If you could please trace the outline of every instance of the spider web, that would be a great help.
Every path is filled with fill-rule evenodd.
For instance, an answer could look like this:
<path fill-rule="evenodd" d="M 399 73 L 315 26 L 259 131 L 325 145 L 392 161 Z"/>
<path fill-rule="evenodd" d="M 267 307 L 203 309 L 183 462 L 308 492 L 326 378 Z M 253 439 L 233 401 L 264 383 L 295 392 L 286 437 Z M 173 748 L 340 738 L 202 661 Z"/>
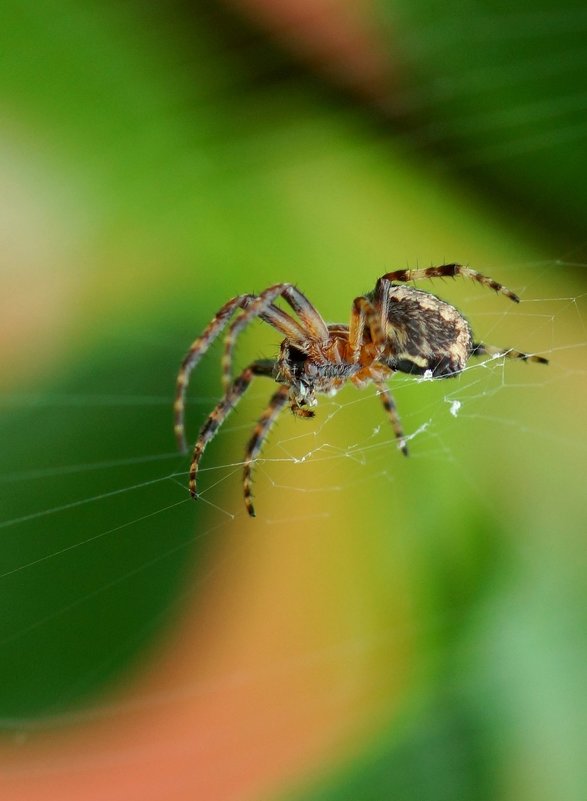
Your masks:
<path fill-rule="evenodd" d="M 560 344 L 560 319 L 582 318 L 584 296 L 540 298 L 525 297 L 523 306 L 490 311 L 480 292 L 464 289 L 461 308 L 472 309 L 477 329 L 483 329 L 484 341 L 503 345 L 519 338 L 541 344 L 531 351 L 547 355 L 553 364 L 544 370 L 534 365 L 515 364 L 500 356 L 471 360 L 457 380 L 434 380 L 431 376 L 415 377 L 396 374 L 390 384 L 399 409 L 410 450 L 410 461 L 459 464 L 459 444 L 480 429 L 496 431 L 507 440 L 510 428 L 532 439 L 555 440 L 572 448 L 578 444 L 572 435 L 567 438 L 550 425 L 540 425 L 531 414 L 531 423 L 524 419 L 524 404 L 562 380 L 555 354 L 581 352 L 586 343 Z M 283 414 L 269 438 L 270 442 L 256 463 L 257 500 L 261 505 L 269 493 L 284 491 L 288 496 L 318 494 L 327 497 L 352 491 L 360 505 L 368 503 L 374 479 L 382 483 L 391 482 L 409 467 L 399 455 L 398 444 L 376 398 L 373 386 L 359 392 L 349 386 L 333 398 L 321 397 L 317 417 L 308 422 Z M 199 499 L 230 520 L 237 520 L 243 511 L 241 493 L 242 448 L 259 413 L 268 400 L 267 384 L 260 380 L 221 429 L 218 439 L 225 442 L 224 450 L 234 452 L 234 460 L 212 464 L 208 451 L 200 466 Z M 502 393 L 522 396 L 521 415 L 499 413 L 502 405 L 492 406 L 492 399 Z M 305 520 L 303 511 L 291 516 L 263 514 L 266 523 L 275 524 Z M 569 376 L 575 373 L 574 356 L 565 359 Z M 212 407 L 216 399 L 195 399 L 195 404 Z M 331 516 L 320 501 L 319 519 Z M 315 465 L 309 482 L 303 465 Z M 547 262 L 535 267 L 549 271 L 554 266 Z M 185 480 L 185 472 L 178 472 L 173 478 Z M 277 507 L 295 508 L 297 504 L 290 502 Z M 443 285 L 431 289 L 442 295 Z M 474 313 L 476 302 L 484 311 Z M 557 262 L 558 269 L 572 265 Z"/>
<path fill-rule="evenodd" d="M 367 737 L 397 713 L 395 688 L 388 678 L 390 664 L 400 673 L 404 650 L 425 639 L 423 661 L 440 663 L 455 647 L 450 633 L 464 624 L 455 611 L 481 587 L 491 600 L 507 569 L 529 596 L 506 591 L 493 642 L 529 633 L 517 648 L 528 652 L 518 683 L 493 660 L 495 676 L 474 686 L 479 706 L 493 706 L 492 681 L 524 700 L 524 688 L 533 684 L 545 711 L 535 729 L 551 724 L 551 740 L 531 744 L 549 767 L 559 758 L 552 796 L 563 797 L 573 766 L 556 752 L 582 738 L 569 731 L 581 694 L 573 665 L 584 665 L 584 653 L 570 614 L 579 603 L 562 598 L 562 585 L 583 586 L 583 576 L 567 578 L 568 562 L 582 563 L 584 480 L 587 464 L 584 402 L 587 346 L 586 263 L 569 254 L 518 267 L 533 283 L 520 287 L 516 265 L 474 266 L 521 292 L 519 307 L 467 282 L 419 283 L 463 310 L 482 342 L 546 355 L 550 365 L 520 364 L 500 358 L 472 359 L 458 379 L 442 381 L 396 375 L 390 383 L 411 453 L 403 458 L 373 386 L 359 392 L 349 386 L 333 398 L 320 398 L 315 420 L 299 420 L 284 412 L 270 435 L 255 469 L 255 521 L 247 518 L 242 499 L 242 454 L 252 428 L 272 392 L 269 381 L 258 379 L 207 449 L 199 473 L 200 500 L 195 505 L 187 493 L 188 458 L 179 456 L 173 446 L 172 411 L 175 372 L 194 329 L 134 334 L 134 348 L 106 329 L 102 352 L 48 389 L 0 395 L 0 590 L 3 612 L 0 621 L 0 723 L 13 760 L 5 771 L 8 778 L 64 782 L 72 772 L 144 768 L 144 761 L 196 751 L 201 764 L 216 761 L 236 785 L 241 777 L 223 763 L 226 750 L 239 753 L 243 776 L 261 746 L 251 731 L 236 729 L 239 717 L 264 717 L 260 696 L 269 698 L 274 715 L 263 719 L 271 740 L 311 741 L 298 760 L 312 766 L 317 754 L 333 759 L 347 748 L 353 724 Z M 466 142 L 434 167 L 440 170 L 484 164 L 585 137 L 583 95 L 571 94 L 558 100 L 438 121 L 413 129 L 404 149 L 417 153 L 466 129 L 498 130 L 504 135 L 485 145 Z M 499 66 L 456 73 L 398 97 L 407 108 L 435 109 L 459 93 L 493 92 L 503 84 L 570 75 L 584 63 L 584 49 L 567 49 L 539 61 L 522 57 L 516 71 Z M 218 346 L 192 376 L 186 426 L 191 440 L 220 395 Z M 38 743 L 103 725 L 109 734 L 71 759 L 36 752 Z M 239 347 L 238 364 L 277 353 L 275 333 L 253 326 Z M 226 154 L 235 163 L 254 161 L 265 143 L 240 143 Z M 545 597 L 531 608 L 552 623 L 532 638 L 532 619 L 524 620 L 536 586 Z M 318 722 L 302 718 L 305 705 L 334 722 L 322 742 L 311 739 Z M 154 718 L 162 728 L 158 746 L 133 738 L 132 722 L 147 730 Z M 423 49 L 450 41 L 450 32 L 416 28 Z M 454 593 L 445 607 L 430 587 L 444 570 Z M 346 323 L 350 298 L 338 297 L 327 318 Z M 470 663 L 487 656 L 487 643 L 465 638 Z M 194 725 L 180 730 L 178 710 L 198 705 Z M 548 634 L 546 678 L 532 663 Z M 528 136 L 527 124 L 551 119 L 553 127 Z M 446 670 L 442 688 L 455 689 L 458 671 Z M 575 12 L 569 23 L 579 31 L 586 15 Z M 481 618 L 485 612 L 482 599 L 468 607 Z M 362 695 L 355 684 L 376 687 Z M 411 603 L 420 613 L 404 614 Z M 545 31 L 552 20 L 538 20 Z"/>
<path fill-rule="evenodd" d="M 521 306 L 488 311 L 485 299 L 481 313 L 473 310 L 483 296 L 483 291 L 469 289 L 463 293 L 468 318 L 475 318 L 475 331 L 488 343 L 516 347 L 549 357 L 550 367 L 517 364 L 498 355 L 471 360 L 457 379 L 438 380 L 429 375 L 418 377 L 395 374 L 390 384 L 401 416 L 412 460 L 458 460 L 457 448 L 452 444 L 456 420 L 505 429 L 511 427 L 535 437 L 560 441 L 570 448 L 574 443 L 551 426 L 527 426 L 522 405 L 516 418 L 492 414 L 491 399 L 502 392 L 538 395 L 567 377 L 580 373 L 586 342 L 564 342 L 561 329 L 576 317 L 584 328 L 585 295 L 540 298 L 524 297 Z M 320 396 L 316 419 L 306 421 L 283 413 L 256 464 L 257 482 L 267 481 L 274 489 L 284 488 L 273 475 L 273 465 L 286 464 L 293 466 L 300 480 L 289 488 L 300 493 L 336 493 L 358 484 L 355 475 L 348 484 L 330 483 L 326 472 L 319 486 L 308 486 L 302 464 L 349 461 L 360 474 L 366 469 L 365 481 L 371 481 L 375 462 L 386 464 L 380 475 L 390 479 L 407 466 L 396 452 L 398 447 L 386 417 L 377 402 L 374 386 L 359 391 L 349 386 L 332 398 Z M 35 481 L 45 483 L 68 476 L 142 465 L 176 463 L 177 468 L 168 473 L 167 466 L 149 480 L 25 513 L 0 521 L 1 527 L 8 528 L 149 486 L 158 482 L 170 482 L 185 491 L 188 460 L 171 449 L 163 452 L 52 466 L 39 460 L 39 452 L 24 454 L 22 468 L 3 473 L 0 479 L 5 486 L 27 484 L 29 492 Z M 259 378 L 208 448 L 200 466 L 199 500 L 215 510 L 215 514 L 235 521 L 241 514 L 240 480 L 242 460 L 237 456 L 270 394 L 270 384 Z M 127 409 L 135 416 L 145 409 L 162 408 L 168 413 L 170 393 L 158 395 L 122 394 L 11 394 L 1 397 L 1 406 L 6 410 L 54 409 L 63 417 L 81 410 L 100 421 Z M 194 418 L 201 423 L 221 395 L 197 395 L 198 372 L 194 373 L 186 415 L 188 426 L 195 436 Z M 587 266 L 556 261 L 533 266 L 545 272 Z M 218 450 L 231 450 L 235 443 L 235 458 L 224 462 L 218 459 Z M 437 280 L 427 288 L 448 299 L 442 283 Z M 514 334 L 507 334 L 507 321 L 515 318 Z M 261 503 L 267 487 L 257 493 Z M 264 346 L 276 352 L 277 344 Z M 212 502 L 219 493 L 224 501 Z M 207 356 L 209 367 L 215 356 Z"/>
<path fill-rule="evenodd" d="M 14 680 L 16 703 L 9 703 L 0 723 L 18 749 L 43 732 L 102 722 L 119 728 L 143 713 L 171 712 L 200 699 L 208 700 L 294 677 L 305 677 L 343 661 L 361 662 L 418 633 L 390 624 L 336 636 L 326 642 L 305 644 L 296 653 L 274 654 L 262 665 L 220 667 L 208 675 L 185 676 L 171 687 L 145 685 L 125 699 L 112 693 L 124 677 L 140 676 L 147 653 L 157 662 L 159 650 L 185 622 L 185 609 L 195 609 L 208 594 L 227 597 L 243 562 L 266 557 L 274 542 L 288 538 L 308 549 L 308 533 L 319 544 L 328 528 L 340 535 L 347 519 L 352 536 L 369 539 L 373 525 L 386 537 L 397 537 L 396 519 L 409 526 L 401 509 L 425 496 L 440 499 L 430 482 L 443 475 L 442 487 L 451 487 L 452 505 L 466 504 L 492 516 L 502 501 L 487 481 L 512 450 L 550 456 L 568 461 L 569 472 L 585 470 L 585 434 L 578 395 L 570 408 L 578 420 L 556 414 L 562 399 L 586 381 L 586 295 L 535 296 L 528 286 L 519 307 L 500 302 L 475 286 L 435 282 L 431 290 L 464 308 L 479 339 L 539 353 L 549 358 L 549 366 L 512 362 L 499 357 L 473 360 L 455 381 L 394 375 L 391 385 L 410 449 L 410 459 L 403 458 L 372 386 L 360 392 L 349 386 L 333 398 L 321 398 L 315 420 L 300 420 L 284 413 L 274 428 L 255 470 L 256 521 L 247 519 L 241 496 L 242 450 L 257 417 L 271 393 L 269 382 L 259 379 L 207 449 L 200 471 L 200 500 L 196 505 L 187 495 L 187 462 L 171 448 L 172 378 L 185 341 L 165 341 L 160 355 L 171 365 L 166 380 L 146 378 L 127 394 L 116 393 L 105 379 L 102 392 L 87 393 L 73 388 L 64 392 L 3 395 L 0 402 L 7 419 L 16 414 L 23 426 L 18 435 L 24 446 L 9 442 L 0 487 L 5 501 L 0 526 L 6 553 L 0 572 L 0 585 L 16 605 L 40 583 L 42 602 L 10 608 L 0 638 L 3 660 L 44 672 L 54 691 L 23 699 Z M 77 761 L 76 770 L 131 764 L 145 752 L 127 742 L 122 750 L 108 744 Z M 80 657 L 64 681 L 54 674 L 61 657 L 52 650 L 51 641 L 68 642 L 67 630 L 85 631 L 88 658 Z M 58 454 L 47 448 L 31 421 L 40 415 L 42 431 L 61 426 L 75 437 L 91 428 L 100 433 L 90 443 L 78 440 Z M 213 394 L 198 395 L 198 372 L 193 376 L 187 411 L 188 429 L 193 435 L 218 398 Z M 558 286 L 570 286 L 572 273 L 587 266 L 547 261 L 531 266 L 538 279 L 556 272 Z M 250 331 L 238 359 L 274 352 L 276 342 L 262 343 L 262 325 Z M 58 776 L 71 767 L 44 759 L 22 767 L 25 776 Z M 143 440 L 134 453 L 121 449 L 119 433 L 138 419 Z M 289 718 L 284 701 L 274 709 L 280 723 L 271 736 L 285 736 Z M 187 732 L 160 747 L 180 752 L 188 747 Z M 211 352 L 201 370 L 211 377 L 218 368 L 218 358 Z M 111 608 L 125 609 L 118 627 L 112 623 Z M 521 482 L 521 495 L 530 499 L 537 488 Z M 204 742 L 201 753 L 213 756 L 215 747 Z M 98 622 L 102 611 L 110 622 L 103 629 Z M 68 592 L 51 591 L 65 581 Z M 10 774 L 18 779 L 21 768 L 13 765 Z M 574 503 L 564 492 L 559 503 Z M 196 610 L 196 635 L 202 625 Z M 242 758 L 253 758 L 245 746 Z M 34 662 L 40 649 L 43 662 Z"/>

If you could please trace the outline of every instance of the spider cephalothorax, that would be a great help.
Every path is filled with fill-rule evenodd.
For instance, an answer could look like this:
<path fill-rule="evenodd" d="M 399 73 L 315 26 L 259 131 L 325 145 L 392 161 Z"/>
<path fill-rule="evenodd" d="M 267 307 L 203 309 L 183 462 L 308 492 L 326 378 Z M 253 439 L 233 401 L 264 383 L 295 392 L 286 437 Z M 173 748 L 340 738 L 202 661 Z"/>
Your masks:
<path fill-rule="evenodd" d="M 344 362 L 340 355 L 346 351 L 346 341 L 330 331 L 328 337 L 323 343 L 309 343 L 306 353 L 286 340 L 282 343 L 279 356 L 274 369 L 274 377 L 276 381 L 289 387 L 289 399 L 292 412 L 299 416 L 309 417 L 315 414 L 309 409 L 317 405 L 316 393 L 334 395 L 339 388 L 361 370 L 361 365 Z"/>
<path fill-rule="evenodd" d="M 510 349 L 501 349 L 474 341 L 470 325 L 458 309 L 432 294 L 404 284 L 422 278 L 463 276 L 486 286 L 518 303 L 519 297 L 502 285 L 466 266 L 451 264 L 423 269 L 394 271 L 379 278 L 373 291 L 354 300 L 349 325 L 325 323 L 318 311 L 299 290 L 290 284 L 277 284 L 256 295 L 240 295 L 228 301 L 217 313 L 202 334 L 192 345 L 183 361 L 178 375 L 175 407 L 175 430 L 181 450 L 186 450 L 184 430 L 184 400 L 189 374 L 213 341 L 228 324 L 234 312 L 242 310 L 231 322 L 226 335 L 222 365 L 225 393 L 202 427 L 195 445 L 190 472 L 190 493 L 195 499 L 198 465 L 205 447 L 245 392 L 254 376 L 264 376 L 274 379 L 278 387 L 256 425 L 245 454 L 243 483 L 246 509 L 254 517 L 252 498 L 252 466 L 273 423 L 286 404 L 299 417 L 313 417 L 318 394 L 334 395 L 348 380 L 360 388 L 372 382 L 378 391 L 402 451 L 407 455 L 407 448 L 393 398 L 385 382 L 397 371 L 441 378 L 455 376 L 464 369 L 470 357 L 485 354 L 545 363 L 547 359 Z M 236 379 L 232 380 L 232 355 L 236 338 L 246 325 L 255 318 L 261 318 L 284 335 L 277 360 L 255 360 Z M 295 313 L 297 320 L 274 304 L 282 297 Z"/>

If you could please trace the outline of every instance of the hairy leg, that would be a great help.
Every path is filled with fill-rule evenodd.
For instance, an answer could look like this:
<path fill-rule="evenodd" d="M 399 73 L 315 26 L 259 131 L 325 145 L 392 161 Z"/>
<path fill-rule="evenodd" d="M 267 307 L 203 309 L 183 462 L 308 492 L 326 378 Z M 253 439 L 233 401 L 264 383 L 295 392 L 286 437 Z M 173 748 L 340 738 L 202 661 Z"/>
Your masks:
<path fill-rule="evenodd" d="M 354 365 L 360 361 L 364 340 L 365 328 L 369 331 L 371 340 L 375 351 L 372 355 L 374 359 L 383 349 L 385 345 L 384 331 L 381 325 L 380 316 L 372 302 L 363 296 L 359 296 L 353 301 L 349 329 L 349 340 L 350 360 Z"/>
<path fill-rule="evenodd" d="M 408 456 L 408 449 L 404 438 L 404 434 L 399 417 L 394 399 L 387 385 L 381 382 L 375 381 L 375 385 L 386 412 L 390 420 L 395 436 L 399 442 L 399 446 L 405 456 Z"/>
<path fill-rule="evenodd" d="M 318 311 L 303 293 L 294 286 L 290 284 L 285 284 L 282 296 L 296 313 L 313 340 L 318 341 L 326 341 L 329 335 L 328 328 L 324 320 Z"/>
<path fill-rule="evenodd" d="M 387 273 L 378 280 L 376 290 L 378 290 L 380 282 L 386 280 L 393 282 L 406 282 L 415 281 L 420 279 L 440 277 L 453 277 L 461 276 L 477 282 L 494 290 L 495 292 L 503 294 L 516 303 L 520 303 L 520 298 L 510 290 L 490 277 L 486 276 L 467 266 L 454 263 L 456 264 L 450 264 L 419 269 L 405 269 Z"/>
<path fill-rule="evenodd" d="M 184 420 L 185 394 L 191 372 L 216 338 L 227 324 L 232 314 L 239 308 L 243 308 L 253 300 L 255 296 L 247 294 L 243 294 L 233 298 L 223 305 L 210 322 L 203 332 L 192 344 L 182 362 L 176 381 L 176 395 L 174 405 L 175 424 L 174 429 L 179 449 L 184 453 L 187 449 L 187 444 L 185 438 Z"/>
<path fill-rule="evenodd" d="M 273 395 L 267 407 L 259 419 L 249 441 L 245 452 L 243 476 L 243 491 L 245 504 L 248 514 L 253 517 L 256 515 L 252 500 L 252 476 L 254 463 L 260 453 L 269 431 L 287 402 L 289 390 L 287 386 L 281 386 Z"/>
<path fill-rule="evenodd" d="M 263 311 L 257 311 L 257 316 L 280 332 L 283 336 L 295 342 L 305 337 L 305 333 L 298 323 L 285 312 L 273 304 L 269 304 Z M 240 317 L 236 318 L 228 329 L 224 341 L 224 350 L 222 358 L 222 383 L 225 391 L 232 381 L 232 371 L 233 355 L 237 337 L 243 326 L 237 326 L 241 318 L 247 312 L 243 312 Z M 249 321 L 254 320 L 254 314 Z"/>
<path fill-rule="evenodd" d="M 473 343 L 471 354 L 473 356 L 480 356 L 484 355 L 504 357 L 511 359 L 518 359 L 527 362 L 532 362 L 544 364 L 548 364 L 548 359 L 532 354 L 527 354 L 511 348 L 500 348 L 482 343 Z"/>
<path fill-rule="evenodd" d="M 259 375 L 272 377 L 273 361 L 259 360 L 248 366 L 234 381 L 224 396 L 213 410 L 201 428 L 195 444 L 189 475 L 189 488 L 191 496 L 197 499 L 197 474 L 200 460 L 207 445 L 211 441 L 226 418 L 238 403 L 250 384 L 254 376 Z"/>
<path fill-rule="evenodd" d="M 300 310 L 300 315 L 314 319 L 313 314 L 321 322 L 328 336 L 328 331 L 319 314 L 299 291 L 287 284 L 281 284 L 270 288 L 258 296 L 247 294 L 236 296 L 223 305 L 202 333 L 193 343 L 182 361 L 176 382 L 176 395 L 174 405 L 175 424 L 174 429 L 179 449 L 184 453 L 187 449 L 185 434 L 185 396 L 190 374 L 221 331 L 225 328 L 234 312 L 241 308 L 243 311 L 230 327 L 225 340 L 225 352 L 222 364 L 224 389 L 228 389 L 231 379 L 232 352 L 236 338 L 244 326 L 254 318 L 259 317 L 277 329 L 286 337 L 296 341 L 307 339 L 309 334 L 292 318 L 283 311 L 272 305 L 272 300 L 282 294 L 295 310 Z"/>
<path fill-rule="evenodd" d="M 230 383 L 232 371 L 232 356 L 236 339 L 245 326 L 257 316 L 270 323 L 294 343 L 302 343 L 307 340 L 318 341 L 326 341 L 329 335 L 328 328 L 320 314 L 305 296 L 291 284 L 281 283 L 270 287 L 259 295 L 231 325 L 225 338 L 222 366 L 223 372 L 223 383 L 225 387 Z M 273 304 L 280 296 L 287 302 L 300 319 L 301 325 L 289 315 Z"/>

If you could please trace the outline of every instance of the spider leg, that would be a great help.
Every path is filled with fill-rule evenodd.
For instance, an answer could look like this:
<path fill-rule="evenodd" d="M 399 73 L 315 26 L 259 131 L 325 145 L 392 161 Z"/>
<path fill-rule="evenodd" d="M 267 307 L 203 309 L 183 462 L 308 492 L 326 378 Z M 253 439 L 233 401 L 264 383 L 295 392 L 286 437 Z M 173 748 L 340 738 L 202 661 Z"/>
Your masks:
<path fill-rule="evenodd" d="M 176 383 L 176 394 L 174 406 L 175 420 L 174 429 L 180 451 L 185 452 L 187 448 L 184 429 L 184 418 L 185 396 L 190 374 L 201 358 L 221 331 L 225 327 L 234 311 L 240 308 L 244 308 L 256 297 L 249 294 L 243 294 L 233 298 L 223 305 L 199 337 L 193 342 L 181 364 Z"/>
<path fill-rule="evenodd" d="M 363 342 L 365 324 L 366 320 L 366 314 L 364 306 L 362 302 L 363 299 L 359 297 L 354 300 L 350 318 L 348 339 L 350 354 L 350 359 L 353 363 L 357 363 L 359 358 L 361 346 Z"/>
<path fill-rule="evenodd" d="M 390 420 L 395 436 L 399 442 L 399 446 L 404 455 L 408 457 L 408 449 L 404 437 L 405 436 L 403 431 L 395 402 L 391 393 L 387 385 L 382 382 L 374 381 L 376 389 Z"/>
<path fill-rule="evenodd" d="M 282 295 L 284 299 L 296 313 L 313 340 L 318 341 L 326 341 L 329 336 L 328 327 L 324 320 L 318 311 L 303 293 L 294 286 L 290 284 L 284 284 L 284 289 Z"/>
<path fill-rule="evenodd" d="M 257 317 L 260 317 L 294 342 L 301 343 L 309 339 L 323 341 L 328 339 L 328 329 L 325 322 L 307 298 L 291 284 L 274 284 L 257 296 L 252 303 L 248 305 L 243 313 L 232 322 L 224 340 L 224 355 L 222 361 L 222 380 L 225 387 L 230 384 L 232 377 L 232 354 L 236 339 L 245 326 Z M 303 324 L 301 325 L 288 314 L 273 304 L 281 296 L 299 316 Z"/>
<path fill-rule="evenodd" d="M 372 342 L 378 352 L 384 349 L 385 343 L 385 336 L 381 323 L 380 316 L 372 302 L 364 296 L 358 296 L 353 302 L 348 336 L 351 362 L 356 365 L 360 360 L 364 339 L 365 327 L 369 330 Z"/>
<path fill-rule="evenodd" d="M 227 416 L 235 407 L 249 386 L 254 376 L 258 375 L 271 377 L 273 370 L 273 362 L 269 360 L 258 360 L 249 365 L 233 382 L 224 396 L 213 410 L 201 428 L 195 444 L 189 475 L 189 489 L 192 497 L 197 499 L 197 474 L 200 460 L 207 445 L 214 437 Z"/>
<path fill-rule="evenodd" d="M 231 325 L 225 338 L 222 366 L 224 388 L 228 386 L 231 380 L 233 350 L 237 336 L 252 319 L 259 316 L 294 342 L 302 342 L 309 339 L 315 341 L 326 341 L 329 336 L 328 327 L 319 313 L 306 297 L 294 285 L 282 283 L 270 287 L 259 295 L 255 300 Z M 302 326 L 288 314 L 273 304 L 279 297 L 283 297 L 300 319 Z"/>
<path fill-rule="evenodd" d="M 296 341 L 307 338 L 304 331 L 288 314 L 272 304 L 269 304 L 266 310 L 255 314 L 283 334 L 286 338 Z M 233 354 L 237 336 L 241 329 L 237 328 L 236 323 L 245 315 L 244 311 L 240 317 L 236 318 L 227 331 L 224 341 L 224 351 L 222 359 L 222 382 L 225 392 L 232 382 L 232 368 Z"/>
<path fill-rule="evenodd" d="M 269 431 L 287 402 L 289 390 L 287 386 L 281 386 L 273 395 L 267 407 L 262 414 L 256 425 L 245 452 L 243 478 L 243 491 L 245 504 L 248 514 L 254 518 L 256 515 L 252 500 L 252 481 L 253 465 L 261 450 Z"/>
<path fill-rule="evenodd" d="M 503 285 L 467 266 L 458 264 L 446 264 L 448 265 L 435 266 L 419 269 L 405 269 L 387 273 L 378 280 L 376 291 L 381 291 L 379 287 L 380 283 L 386 280 L 392 282 L 408 282 L 426 278 L 462 276 L 475 281 L 494 290 L 495 292 L 503 294 L 516 303 L 520 303 L 520 298 L 514 293 Z"/>
<path fill-rule="evenodd" d="M 184 420 L 185 396 L 190 374 L 220 332 L 224 329 L 233 313 L 239 308 L 245 310 L 231 326 L 225 339 L 225 352 L 222 364 L 223 370 L 223 384 L 226 392 L 231 380 L 231 362 L 235 339 L 245 325 L 256 317 L 260 317 L 293 341 L 306 340 L 309 334 L 299 324 L 283 311 L 272 305 L 272 301 L 282 294 L 302 319 L 311 322 L 318 335 L 322 333 L 319 329 L 321 323 L 325 333 L 324 338 L 328 338 L 328 331 L 324 322 L 319 314 L 301 292 L 288 284 L 279 284 L 266 290 L 258 296 L 247 294 L 237 296 L 224 304 L 200 336 L 193 343 L 181 364 L 176 383 L 176 396 L 174 405 L 175 419 L 174 429 L 180 451 L 185 452 L 187 448 Z"/>
<path fill-rule="evenodd" d="M 482 343 L 473 343 L 471 353 L 472 356 L 480 356 L 484 355 L 504 357 L 511 359 L 519 359 L 528 362 L 532 362 L 544 364 L 548 364 L 548 359 L 532 354 L 527 354 L 516 350 L 512 348 L 500 348 Z"/>

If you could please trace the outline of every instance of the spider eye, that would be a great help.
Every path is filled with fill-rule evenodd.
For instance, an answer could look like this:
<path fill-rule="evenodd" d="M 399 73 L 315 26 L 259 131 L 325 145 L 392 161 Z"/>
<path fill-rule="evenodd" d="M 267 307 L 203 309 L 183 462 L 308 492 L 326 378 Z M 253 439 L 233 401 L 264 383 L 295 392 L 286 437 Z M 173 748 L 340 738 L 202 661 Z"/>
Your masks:
<path fill-rule="evenodd" d="M 290 346 L 288 350 L 287 360 L 293 376 L 299 378 L 303 373 L 304 369 L 304 365 L 307 360 L 308 356 L 297 348 Z"/>

